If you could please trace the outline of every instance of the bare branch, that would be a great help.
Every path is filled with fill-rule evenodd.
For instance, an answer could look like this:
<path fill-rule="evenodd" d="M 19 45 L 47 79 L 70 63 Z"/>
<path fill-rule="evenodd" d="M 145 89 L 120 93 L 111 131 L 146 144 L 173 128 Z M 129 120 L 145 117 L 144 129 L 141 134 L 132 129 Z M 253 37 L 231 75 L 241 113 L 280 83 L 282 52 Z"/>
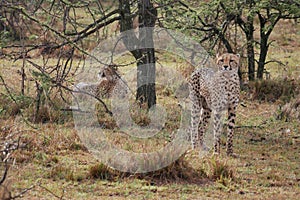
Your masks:
<path fill-rule="evenodd" d="M 105 24 L 106 23 L 101 23 L 106 20 L 110 17 L 114 15 L 119 13 L 120 12 L 119 9 L 115 9 L 117 10 L 114 10 L 109 13 L 101 18 L 97 20 L 93 23 L 89 25 L 84 29 L 81 31 L 77 33 L 67 33 L 66 35 L 70 36 L 75 35 L 81 35 L 88 32 L 88 30 L 94 27 L 98 27 L 100 22 L 101 24 Z M 115 17 L 113 21 L 113 22 L 120 19 L 118 18 L 120 17 Z M 106 22 L 108 24 L 111 24 L 108 22 Z M 100 29 L 102 27 L 101 25 Z"/>
<path fill-rule="evenodd" d="M 32 190 L 38 185 L 33 185 L 30 187 L 25 189 L 18 194 L 14 196 L 13 196 L 9 199 L 15 199 L 22 198 L 24 194 L 31 190 Z"/>
<path fill-rule="evenodd" d="M 59 199 L 63 199 L 64 194 L 64 190 L 63 189 L 63 194 L 60 196 L 59 196 L 49 189 L 41 185 L 40 186 L 40 187 L 52 195 L 56 198 Z"/>
<path fill-rule="evenodd" d="M 285 66 L 287 65 L 282 62 L 278 60 L 270 60 L 266 62 L 265 61 L 265 65 L 272 63 L 276 63 L 283 66 Z"/>
<path fill-rule="evenodd" d="M 4 171 L 0 180 L 0 186 L 3 184 L 6 179 L 9 168 L 8 164 L 6 162 L 4 165 Z"/>

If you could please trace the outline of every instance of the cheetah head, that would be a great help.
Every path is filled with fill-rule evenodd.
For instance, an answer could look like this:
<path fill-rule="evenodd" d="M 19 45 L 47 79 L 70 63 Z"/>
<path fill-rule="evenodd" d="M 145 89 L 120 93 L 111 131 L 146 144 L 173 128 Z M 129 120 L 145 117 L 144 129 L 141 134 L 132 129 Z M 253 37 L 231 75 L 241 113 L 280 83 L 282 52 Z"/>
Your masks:
<path fill-rule="evenodd" d="M 228 71 L 237 72 L 239 67 L 240 60 L 240 56 L 237 54 L 226 53 L 219 56 L 217 54 L 217 66 L 220 71 Z"/>
<path fill-rule="evenodd" d="M 98 74 L 98 79 L 101 81 L 113 81 L 119 78 L 119 75 L 115 66 L 111 65 L 107 66 L 104 66 L 106 67 L 102 68 Z"/>

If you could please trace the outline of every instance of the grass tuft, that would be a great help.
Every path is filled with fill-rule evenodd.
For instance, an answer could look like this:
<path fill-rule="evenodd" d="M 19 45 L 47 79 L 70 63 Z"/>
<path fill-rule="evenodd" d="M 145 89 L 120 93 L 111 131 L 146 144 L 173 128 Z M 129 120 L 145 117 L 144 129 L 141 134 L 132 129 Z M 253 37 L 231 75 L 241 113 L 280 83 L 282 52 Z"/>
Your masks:
<path fill-rule="evenodd" d="M 207 174 L 209 178 L 218 182 L 224 185 L 225 186 L 234 179 L 234 175 L 233 170 L 228 164 L 227 161 L 224 161 L 219 158 L 215 157 L 213 157 L 207 161 Z"/>
<path fill-rule="evenodd" d="M 113 180 L 116 176 L 117 174 L 111 169 L 102 163 L 99 163 L 94 165 L 89 168 L 89 173 L 88 177 L 97 179 L 106 180 Z"/>
<path fill-rule="evenodd" d="M 47 177 L 48 178 L 52 178 L 54 180 L 59 180 L 63 179 L 68 180 L 72 180 L 73 178 L 73 171 L 71 169 L 64 166 L 60 164 L 57 165 L 53 167 L 52 168 L 49 173 Z"/>
<path fill-rule="evenodd" d="M 46 178 L 52 179 L 55 181 L 61 180 L 70 181 L 81 181 L 85 178 L 82 174 L 78 173 L 76 174 L 74 170 L 70 167 L 66 166 L 61 163 L 57 163 L 56 165 L 52 167 L 50 171 L 47 173 Z"/>
<path fill-rule="evenodd" d="M 196 169 L 190 165 L 190 164 L 186 159 L 184 155 L 178 159 L 165 168 L 152 172 L 147 173 L 142 175 L 139 175 L 139 178 L 142 178 L 158 184 L 160 183 L 177 182 L 182 182 L 197 183 L 200 181 L 202 181 L 207 178 L 206 174 L 203 169 Z"/>

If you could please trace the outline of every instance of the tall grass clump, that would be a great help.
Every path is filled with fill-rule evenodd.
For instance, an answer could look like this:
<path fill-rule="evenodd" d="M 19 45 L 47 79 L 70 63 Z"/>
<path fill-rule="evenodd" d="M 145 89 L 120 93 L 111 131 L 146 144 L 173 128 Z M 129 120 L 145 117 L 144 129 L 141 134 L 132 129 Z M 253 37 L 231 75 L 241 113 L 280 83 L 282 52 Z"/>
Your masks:
<path fill-rule="evenodd" d="M 300 81 L 296 80 L 276 79 L 271 79 L 267 80 L 259 80 L 252 82 L 249 83 L 250 91 L 251 89 L 252 99 L 261 101 L 270 102 L 274 102 L 278 100 L 283 102 L 287 102 L 289 101 L 298 94 L 299 94 L 299 87 Z"/>
<path fill-rule="evenodd" d="M 117 172 L 107 166 L 102 163 L 98 163 L 96 164 L 91 166 L 88 171 L 88 177 L 96 179 L 107 180 L 112 180 L 116 178 L 118 174 Z"/>
<path fill-rule="evenodd" d="M 294 98 L 289 102 L 279 108 L 276 118 L 280 120 L 290 121 L 294 119 L 296 119 L 300 120 L 300 95 L 299 95 L 295 98 Z"/>
<path fill-rule="evenodd" d="M 234 181 L 234 172 L 233 168 L 229 165 L 227 161 L 221 160 L 220 158 L 216 157 L 212 157 L 211 159 L 207 160 L 206 161 L 206 171 L 207 175 L 210 179 L 222 184 L 225 186 L 227 186 L 233 179 Z"/>

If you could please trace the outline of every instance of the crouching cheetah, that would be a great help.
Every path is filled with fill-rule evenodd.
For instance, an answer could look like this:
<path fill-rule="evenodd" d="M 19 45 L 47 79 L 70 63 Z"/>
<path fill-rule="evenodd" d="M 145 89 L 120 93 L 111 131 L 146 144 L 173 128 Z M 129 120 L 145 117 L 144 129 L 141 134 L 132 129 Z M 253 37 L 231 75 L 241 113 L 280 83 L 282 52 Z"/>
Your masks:
<path fill-rule="evenodd" d="M 204 68 L 198 69 L 192 73 L 189 83 L 190 93 L 190 98 L 192 103 L 191 118 L 191 139 L 193 148 L 205 148 L 205 145 L 203 141 L 204 134 L 207 128 L 209 120 L 211 117 L 211 113 L 213 116 L 214 147 L 214 153 L 219 154 L 220 152 L 220 137 L 222 129 L 221 112 L 228 110 L 228 121 L 227 144 L 227 155 L 233 155 L 233 135 L 236 113 L 236 108 L 238 104 L 240 87 L 239 84 L 238 70 L 239 66 L 239 55 L 227 53 L 217 57 L 216 66 L 217 64 L 218 69 L 215 73 L 212 69 Z"/>
<path fill-rule="evenodd" d="M 95 83 L 87 83 L 81 82 L 76 85 L 74 91 L 80 93 L 86 94 L 91 96 L 97 99 L 108 98 L 110 98 L 113 92 L 116 88 L 117 83 L 119 83 L 119 81 L 122 81 L 118 72 L 115 65 L 109 65 L 101 69 L 97 76 L 98 76 L 98 81 Z"/>

